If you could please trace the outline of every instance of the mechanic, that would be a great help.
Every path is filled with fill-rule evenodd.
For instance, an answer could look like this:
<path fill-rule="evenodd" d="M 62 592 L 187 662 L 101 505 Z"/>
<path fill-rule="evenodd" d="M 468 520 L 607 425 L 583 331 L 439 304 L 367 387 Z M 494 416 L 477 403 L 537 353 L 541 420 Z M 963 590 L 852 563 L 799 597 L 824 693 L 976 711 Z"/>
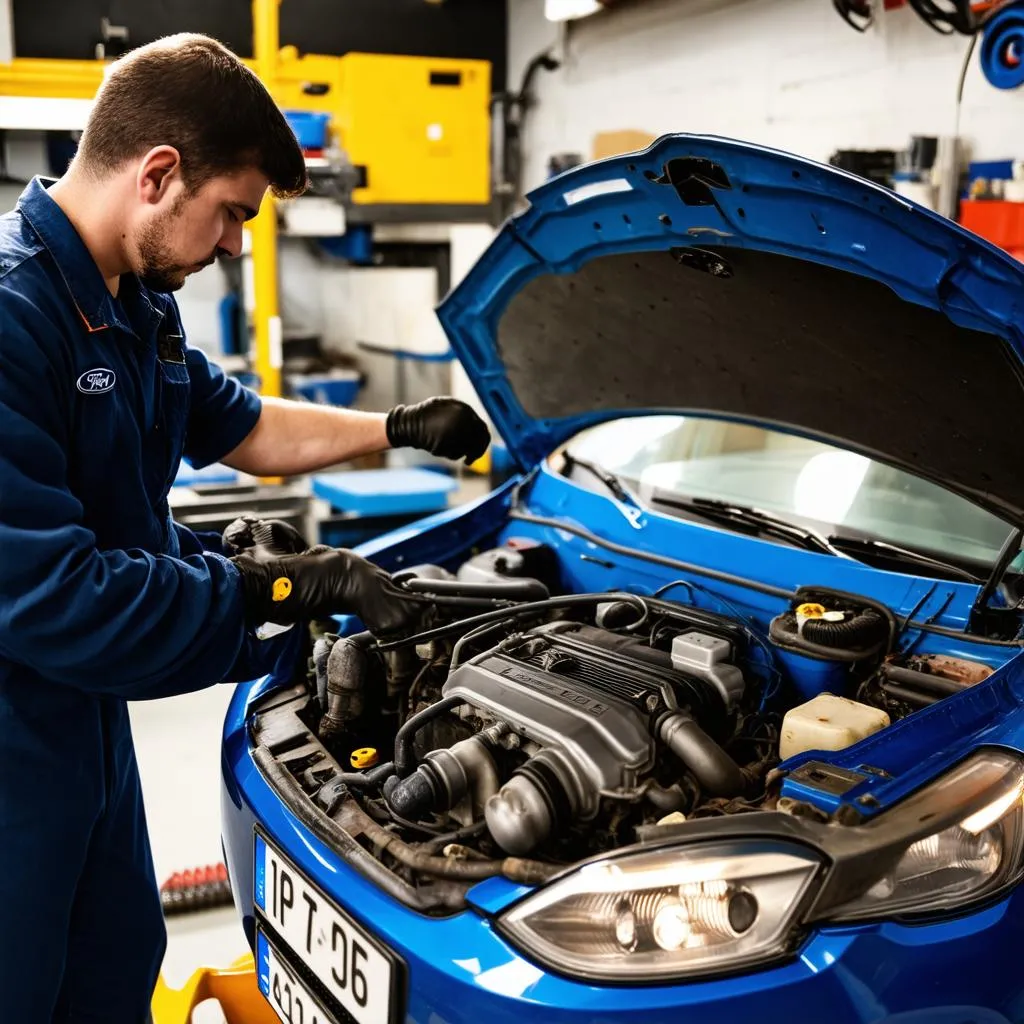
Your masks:
<path fill-rule="evenodd" d="M 297 475 L 392 446 L 413 446 L 447 458 L 477 459 L 489 443 L 488 429 L 468 406 L 445 397 L 376 414 L 256 397 L 186 344 L 172 292 L 217 257 L 241 254 L 243 222 L 255 215 L 268 187 L 278 196 L 295 196 L 305 188 L 304 157 L 286 121 L 257 77 L 219 43 L 202 36 L 180 34 L 143 47 L 114 63 L 96 99 L 73 162 L 59 181 L 35 179 L 25 188 L 16 210 L 0 219 L 0 903 L 0 1017 L 19 1024 L 61 1021 L 137 1024 L 145 1020 L 165 945 L 164 924 L 148 841 L 126 701 L 185 693 L 225 680 L 257 677 L 282 646 L 255 638 L 254 628 L 267 621 L 289 623 L 351 611 L 382 634 L 407 624 L 420 608 L 378 569 L 351 552 L 319 549 L 283 557 L 225 547 L 218 537 L 197 536 L 172 520 L 166 498 L 183 454 L 198 468 L 218 461 L 254 476 Z"/>

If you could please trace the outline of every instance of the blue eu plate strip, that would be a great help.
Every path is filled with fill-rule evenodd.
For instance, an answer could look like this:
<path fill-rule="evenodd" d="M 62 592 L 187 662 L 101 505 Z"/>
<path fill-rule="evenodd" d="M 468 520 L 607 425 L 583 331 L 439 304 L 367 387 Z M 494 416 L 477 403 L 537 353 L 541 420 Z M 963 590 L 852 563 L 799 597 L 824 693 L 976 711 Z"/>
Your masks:
<path fill-rule="evenodd" d="M 266 893 L 265 876 L 266 854 L 266 843 L 258 833 L 255 837 L 254 863 L 254 904 L 260 909 L 265 911 L 266 906 L 265 899 Z"/>
<path fill-rule="evenodd" d="M 269 999 L 270 991 L 269 960 L 269 944 L 262 931 L 257 930 L 256 957 L 256 967 L 259 989 Z"/>

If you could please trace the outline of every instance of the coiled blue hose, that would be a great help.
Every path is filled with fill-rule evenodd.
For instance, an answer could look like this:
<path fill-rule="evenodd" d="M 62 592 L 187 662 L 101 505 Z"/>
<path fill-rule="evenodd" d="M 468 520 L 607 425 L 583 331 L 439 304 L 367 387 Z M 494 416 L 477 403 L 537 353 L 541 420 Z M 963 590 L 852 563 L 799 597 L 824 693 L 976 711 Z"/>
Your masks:
<path fill-rule="evenodd" d="M 1013 2 L 1000 9 L 983 24 L 980 58 L 981 68 L 988 82 L 997 88 L 1006 90 L 1018 88 L 1024 83 L 1024 2 Z"/>

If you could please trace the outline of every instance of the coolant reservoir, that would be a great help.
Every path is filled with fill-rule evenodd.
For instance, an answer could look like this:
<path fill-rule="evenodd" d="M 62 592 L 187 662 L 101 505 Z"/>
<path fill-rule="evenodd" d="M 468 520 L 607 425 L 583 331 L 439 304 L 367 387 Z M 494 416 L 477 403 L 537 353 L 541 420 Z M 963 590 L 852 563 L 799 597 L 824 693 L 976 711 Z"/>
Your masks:
<path fill-rule="evenodd" d="M 891 721 L 887 713 L 877 708 L 826 692 L 818 695 L 808 702 L 792 709 L 784 716 L 780 744 L 780 756 L 783 760 L 808 750 L 841 750 L 888 726 Z"/>

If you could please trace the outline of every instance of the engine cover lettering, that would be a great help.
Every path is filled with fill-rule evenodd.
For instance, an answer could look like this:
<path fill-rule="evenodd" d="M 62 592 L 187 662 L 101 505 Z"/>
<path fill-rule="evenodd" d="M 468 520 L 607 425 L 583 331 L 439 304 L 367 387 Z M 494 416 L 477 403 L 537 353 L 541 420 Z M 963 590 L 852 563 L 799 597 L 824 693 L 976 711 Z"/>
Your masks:
<path fill-rule="evenodd" d="M 596 717 L 602 715 L 608 710 L 608 706 L 595 699 L 576 690 L 549 681 L 518 668 L 511 667 L 503 670 L 500 674 L 504 677 L 535 690 L 547 693 L 573 705 L 580 710 Z"/>

